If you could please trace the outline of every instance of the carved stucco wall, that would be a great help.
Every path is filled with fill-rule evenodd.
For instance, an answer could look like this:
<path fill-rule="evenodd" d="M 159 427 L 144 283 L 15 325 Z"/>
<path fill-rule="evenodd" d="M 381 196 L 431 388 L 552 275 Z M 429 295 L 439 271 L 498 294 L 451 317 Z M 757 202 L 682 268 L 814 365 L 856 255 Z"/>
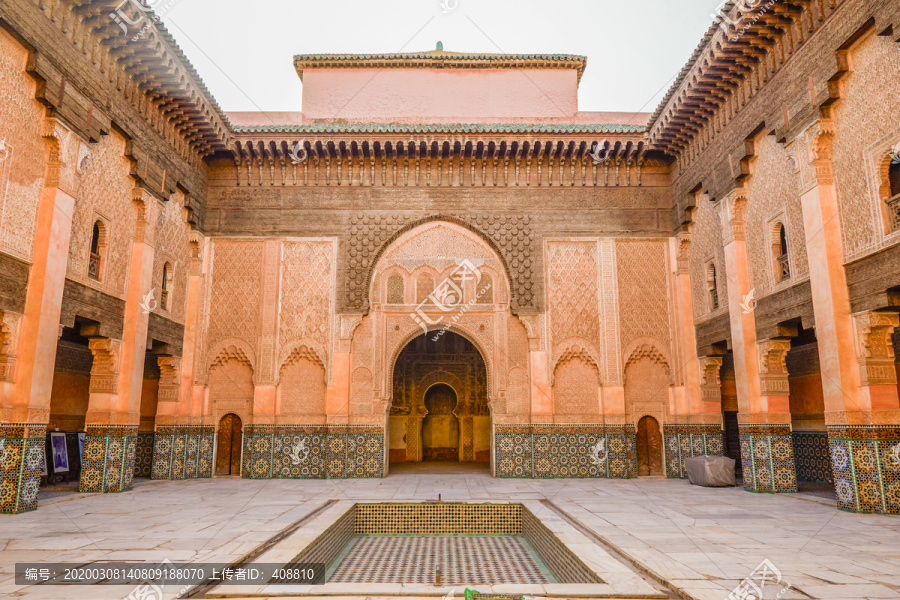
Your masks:
<path fill-rule="evenodd" d="M 672 353 L 672 322 L 673 314 L 670 291 L 669 272 L 667 265 L 667 244 L 663 241 L 618 241 L 616 245 L 619 289 L 620 333 L 620 347 L 627 348 L 638 338 L 653 338 L 659 342 L 664 352 Z"/>
<path fill-rule="evenodd" d="M 798 159 L 783 144 L 778 144 L 774 136 L 761 135 L 755 142 L 756 157 L 753 164 L 753 174 L 747 182 L 746 231 L 748 260 L 750 269 L 751 287 L 756 289 L 756 299 L 809 277 L 806 248 L 806 240 L 800 203 L 799 182 L 795 167 Z M 782 223 L 786 229 L 791 277 L 776 286 L 772 247 L 776 240 L 771 229 L 776 222 Z"/>
<path fill-rule="evenodd" d="M 134 181 L 130 176 L 131 163 L 125 156 L 126 140 L 114 131 L 92 146 L 90 168 L 83 173 L 77 192 L 70 243 L 67 278 L 123 299 L 127 279 L 137 213 L 132 197 Z M 88 277 L 88 266 L 93 225 L 98 218 L 104 223 L 106 232 L 105 267 L 100 283 Z M 157 214 L 157 207 L 147 206 L 149 215 Z"/>
<path fill-rule="evenodd" d="M 282 390 L 300 385 L 310 397 L 313 408 L 296 406 L 300 400 L 289 391 L 282 395 L 283 408 L 302 422 L 308 422 L 311 414 L 324 418 L 324 387 L 328 382 L 332 354 L 334 317 L 335 240 L 274 240 L 254 241 L 217 239 L 212 242 L 211 266 L 209 270 L 203 309 L 205 332 L 201 341 L 206 353 L 198 379 L 202 383 L 209 364 L 215 362 L 222 349 L 234 346 L 242 350 L 252 371 L 255 385 L 275 385 L 282 381 Z"/>
<path fill-rule="evenodd" d="M 878 189 L 881 184 L 878 169 L 888 150 L 900 141 L 900 104 L 896 100 L 900 95 L 900 79 L 892 75 L 900 71 L 900 49 L 890 36 L 877 36 L 871 33 L 857 43 L 849 53 L 850 74 L 842 80 L 842 98 L 835 106 L 835 133 L 833 147 L 835 180 L 839 197 L 841 227 L 844 245 L 845 261 L 858 258 L 900 240 L 900 236 L 895 235 L 885 240 Z"/>
<path fill-rule="evenodd" d="M 450 312 L 441 312 L 433 302 L 427 301 L 423 308 L 430 320 L 442 319 L 435 329 L 451 323 L 454 331 L 466 337 L 476 345 L 484 356 L 487 368 L 488 396 L 501 402 L 505 397 L 507 368 L 506 323 L 510 293 L 502 259 L 484 236 L 457 222 L 441 220 L 425 222 L 405 231 L 383 252 L 373 273 L 369 294 L 373 311 L 370 316 L 376 326 L 375 335 L 377 349 L 370 365 L 354 365 L 354 369 L 365 366 L 371 370 L 373 377 L 373 395 L 389 398 L 392 390 L 391 372 L 394 361 L 406 343 L 423 331 L 410 314 L 417 310 L 419 304 L 416 287 L 421 275 L 427 275 L 438 285 L 457 271 L 461 261 L 467 260 L 482 273 L 490 275 L 494 294 L 490 299 L 484 295 L 476 302 L 475 282 L 470 280 L 465 285 L 462 311 L 457 306 Z M 388 294 L 387 289 L 392 276 L 403 278 L 404 304 L 385 304 Z M 363 333 L 358 329 L 353 341 Z"/>
<path fill-rule="evenodd" d="M 45 175 L 46 145 L 41 136 L 41 121 L 45 111 L 34 97 L 36 82 L 23 71 L 28 52 L 4 30 L 0 30 L 0 87 L 3 91 L 3 100 L 0 105 L 0 137 L 7 145 L 5 158 L 0 164 L 0 251 L 7 253 L 27 261 L 31 260 L 39 196 Z"/>
<path fill-rule="evenodd" d="M 694 223 L 691 229 L 690 267 L 691 289 L 695 322 L 699 323 L 727 312 L 728 301 L 727 290 L 727 283 L 722 240 L 721 222 L 714 203 L 701 194 L 696 201 L 696 208 L 693 212 Z M 715 265 L 720 308 L 711 311 L 707 299 L 707 265 L 710 261 Z"/>
<path fill-rule="evenodd" d="M 511 306 L 514 311 L 519 309 L 534 310 L 540 282 L 534 275 L 538 272 L 536 261 L 537 236 L 532 226 L 530 216 L 521 214 L 468 215 L 454 216 L 438 215 L 425 220 L 401 213 L 388 213 L 380 214 L 362 213 L 351 217 L 351 225 L 342 258 L 346 265 L 344 280 L 345 293 L 340 309 L 349 311 L 366 311 L 369 307 L 369 291 L 375 265 L 384 250 L 405 232 L 428 220 L 439 220 L 456 223 L 468 227 L 482 235 L 491 249 L 499 254 L 511 284 Z"/>
<path fill-rule="evenodd" d="M 163 203 L 157 225 L 157 240 L 152 279 L 152 286 L 158 292 L 154 295 L 159 300 L 162 287 L 163 267 L 167 262 L 172 268 L 172 285 L 169 289 L 169 310 L 163 309 L 161 301 L 155 312 L 178 323 L 184 323 L 187 296 L 186 292 L 190 266 L 190 227 L 185 218 L 184 193 L 179 189 L 168 202 Z"/>

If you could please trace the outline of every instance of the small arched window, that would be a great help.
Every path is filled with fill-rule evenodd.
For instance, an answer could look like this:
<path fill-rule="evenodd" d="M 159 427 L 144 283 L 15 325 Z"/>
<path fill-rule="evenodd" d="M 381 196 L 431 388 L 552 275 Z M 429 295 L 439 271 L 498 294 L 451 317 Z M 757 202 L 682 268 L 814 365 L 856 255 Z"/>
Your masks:
<path fill-rule="evenodd" d="M 88 267 L 88 277 L 95 281 L 101 282 L 105 264 L 106 228 L 104 223 L 98 219 L 93 224 Z"/>
<path fill-rule="evenodd" d="M 429 273 L 422 273 L 417 277 L 416 286 L 416 302 L 419 303 L 423 302 L 428 299 L 428 297 L 434 290 L 434 279 Z"/>
<path fill-rule="evenodd" d="M 887 201 L 889 212 L 889 219 L 891 227 L 891 231 L 896 231 L 900 230 L 900 151 L 892 157 L 888 174 L 890 198 Z"/>
<path fill-rule="evenodd" d="M 387 287 L 387 304 L 404 304 L 404 284 L 403 277 L 399 274 L 394 274 L 389 277 Z"/>
<path fill-rule="evenodd" d="M 173 281 L 174 277 L 172 267 L 170 263 L 166 262 L 163 266 L 161 285 L 160 308 L 167 311 L 171 310 L 171 291 L 173 287 Z"/>
<path fill-rule="evenodd" d="M 776 222 L 773 227 L 772 232 L 772 244 L 773 266 L 776 284 L 789 279 L 790 279 L 790 269 L 786 229 L 782 223 Z"/>
<path fill-rule="evenodd" d="M 712 263 L 707 264 L 707 288 L 708 294 L 709 310 L 712 311 L 719 309 L 719 298 L 717 286 L 716 271 L 715 265 Z"/>

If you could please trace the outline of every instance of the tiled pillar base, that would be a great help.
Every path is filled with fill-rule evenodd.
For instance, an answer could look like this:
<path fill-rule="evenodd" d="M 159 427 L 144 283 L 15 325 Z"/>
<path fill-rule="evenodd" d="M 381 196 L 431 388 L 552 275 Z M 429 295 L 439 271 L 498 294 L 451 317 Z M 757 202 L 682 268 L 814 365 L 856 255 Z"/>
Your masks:
<path fill-rule="evenodd" d="M 0 513 L 13 514 L 36 510 L 38 502 L 38 493 L 44 457 L 47 426 L 21 423 L 0 423 Z"/>
<path fill-rule="evenodd" d="M 744 484 L 744 489 L 755 492 L 781 493 L 798 491 L 790 425 L 767 424 L 739 426 Z"/>
<path fill-rule="evenodd" d="M 132 489 L 138 433 L 137 426 L 105 425 L 88 425 L 86 428 L 80 484 L 80 492 L 120 492 Z"/>
<path fill-rule="evenodd" d="M 497 477 L 552 478 L 631 478 L 636 476 L 635 431 L 631 425 L 610 426 L 573 424 L 561 425 L 498 425 L 495 429 L 495 473 Z"/>
<path fill-rule="evenodd" d="M 243 462 L 241 471 L 242 477 L 257 479 L 280 478 L 373 478 L 382 476 L 384 467 L 384 429 L 380 427 L 339 425 L 248 425 L 244 432 Z"/>
<path fill-rule="evenodd" d="M 828 435 L 838 508 L 854 512 L 900 514 L 900 425 L 870 426 L 828 426 Z"/>
<path fill-rule="evenodd" d="M 215 434 L 213 426 L 191 425 L 178 425 L 174 426 L 157 426 L 153 444 L 152 479 L 177 480 L 195 478 L 208 478 L 212 476 L 213 453 Z"/>
<path fill-rule="evenodd" d="M 717 425 L 687 424 L 663 425 L 663 430 L 666 466 L 666 475 L 670 478 L 686 478 L 687 474 L 684 465 L 684 460 L 689 457 L 708 455 L 722 455 L 724 451 L 724 431 Z"/>

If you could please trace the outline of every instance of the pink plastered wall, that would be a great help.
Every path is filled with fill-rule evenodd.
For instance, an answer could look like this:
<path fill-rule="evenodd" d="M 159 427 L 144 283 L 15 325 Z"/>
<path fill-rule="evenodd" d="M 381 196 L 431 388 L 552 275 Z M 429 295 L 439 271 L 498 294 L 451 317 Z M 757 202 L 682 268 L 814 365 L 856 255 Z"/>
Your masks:
<path fill-rule="evenodd" d="M 577 111 L 577 71 L 573 69 L 532 69 L 526 70 L 494 69 L 328 69 L 305 69 L 303 76 L 302 110 L 305 119 L 337 119 L 379 121 L 402 121 L 485 122 L 522 119 L 571 118 Z"/>

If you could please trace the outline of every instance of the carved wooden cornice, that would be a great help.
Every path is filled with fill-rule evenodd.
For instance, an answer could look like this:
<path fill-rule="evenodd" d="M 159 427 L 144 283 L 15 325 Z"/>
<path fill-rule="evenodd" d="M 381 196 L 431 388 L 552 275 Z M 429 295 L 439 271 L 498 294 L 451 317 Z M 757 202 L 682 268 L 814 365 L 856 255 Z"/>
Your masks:
<path fill-rule="evenodd" d="M 641 186 L 644 166 L 665 166 L 661 156 L 649 156 L 642 135 L 533 135 L 432 135 L 408 134 L 403 136 L 334 134 L 292 135 L 260 133 L 240 135 L 231 152 L 236 166 L 238 186 L 408 186 L 433 187 L 482 186 Z"/>
<path fill-rule="evenodd" d="M 845 0 L 818 1 L 810 0 L 769 0 L 754 2 L 729 2 L 711 27 L 650 120 L 649 142 L 688 163 L 706 147 L 716 134 L 720 132 L 788 61 L 841 5 Z"/>
<path fill-rule="evenodd" d="M 21 0 L 0 4 L 0 18 L 7 22 L 36 50 L 31 53 L 27 69 L 39 81 L 37 97 L 83 137 L 95 141 L 109 130 L 111 119 L 120 118 L 119 126 L 133 135 L 142 134 L 130 119 L 116 113 L 113 103 L 128 103 L 144 120 L 147 127 L 154 130 L 189 162 L 191 153 L 202 159 L 228 146 L 231 126 L 196 71 L 157 17 L 136 0 Z M 60 53 L 66 44 L 71 45 L 72 54 L 79 58 L 62 66 Z"/>

